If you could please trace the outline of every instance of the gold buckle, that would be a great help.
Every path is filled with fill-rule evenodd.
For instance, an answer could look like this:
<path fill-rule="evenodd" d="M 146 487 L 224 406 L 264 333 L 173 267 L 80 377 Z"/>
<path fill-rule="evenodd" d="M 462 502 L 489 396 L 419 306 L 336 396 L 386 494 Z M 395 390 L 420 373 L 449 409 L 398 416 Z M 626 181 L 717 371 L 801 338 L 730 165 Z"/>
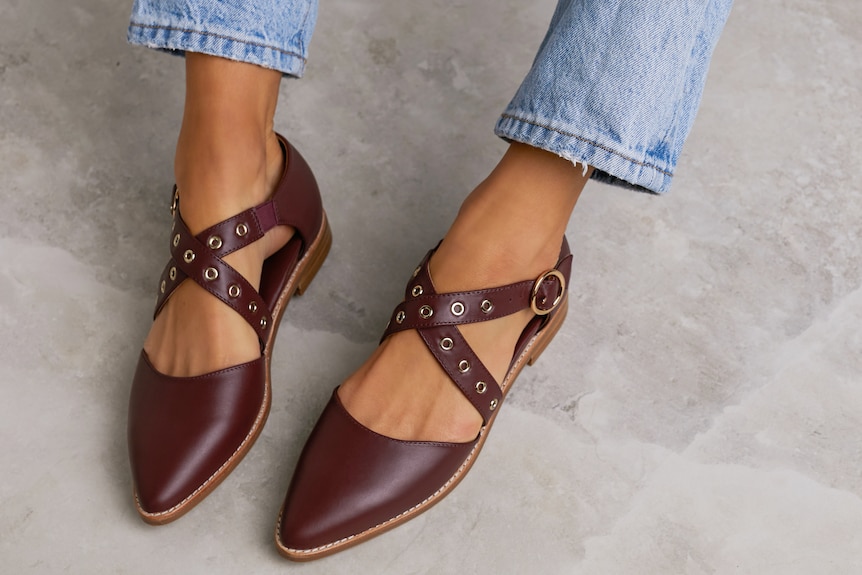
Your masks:
<path fill-rule="evenodd" d="M 179 205 L 179 192 L 178 187 L 175 186 L 174 188 L 172 201 L 170 207 L 170 212 L 172 216 L 175 215 Z"/>
<path fill-rule="evenodd" d="M 530 305 L 532 310 L 536 315 L 543 316 L 552 312 L 559 304 L 562 300 L 566 292 L 566 282 L 562 273 L 555 269 L 551 269 L 540 275 L 536 280 L 532 289 L 530 300 Z M 539 308 L 536 301 L 540 287 L 545 280 L 550 277 L 556 277 L 560 284 L 560 290 L 551 307 L 547 310 Z"/>

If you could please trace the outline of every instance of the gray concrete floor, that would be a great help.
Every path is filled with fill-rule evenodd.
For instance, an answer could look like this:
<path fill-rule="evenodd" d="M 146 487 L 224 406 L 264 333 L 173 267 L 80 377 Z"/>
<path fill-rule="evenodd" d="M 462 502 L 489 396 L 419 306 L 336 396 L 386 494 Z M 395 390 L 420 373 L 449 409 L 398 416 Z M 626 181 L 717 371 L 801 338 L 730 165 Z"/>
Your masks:
<path fill-rule="evenodd" d="M 553 7 L 553 1 L 324 2 L 306 79 L 283 83 L 277 126 L 298 144 L 317 171 L 336 236 L 333 252 L 311 290 L 289 308 L 276 346 L 274 408 L 263 435 L 246 460 L 203 504 L 175 524 L 155 529 L 140 522 L 132 506 L 125 443 L 125 413 L 131 375 L 148 323 L 155 282 L 166 257 L 167 203 L 183 90 L 182 60 L 124 44 L 128 3 L 103 0 L 3 0 L 0 4 L 0 426 L 0 572 L 5 573 L 497 573 L 850 573 L 862 570 L 862 198 L 860 176 L 862 121 L 862 9 L 857 1 L 738 0 L 714 59 L 705 97 L 670 196 L 657 198 L 590 183 L 568 228 L 577 261 L 569 320 L 537 366 L 522 373 L 478 464 L 455 492 L 436 508 L 383 537 L 331 558 L 301 566 L 282 561 L 272 546 L 274 521 L 298 451 L 332 388 L 370 352 L 417 259 L 446 229 L 464 195 L 490 170 L 505 148 L 490 129 L 530 63 Z"/>

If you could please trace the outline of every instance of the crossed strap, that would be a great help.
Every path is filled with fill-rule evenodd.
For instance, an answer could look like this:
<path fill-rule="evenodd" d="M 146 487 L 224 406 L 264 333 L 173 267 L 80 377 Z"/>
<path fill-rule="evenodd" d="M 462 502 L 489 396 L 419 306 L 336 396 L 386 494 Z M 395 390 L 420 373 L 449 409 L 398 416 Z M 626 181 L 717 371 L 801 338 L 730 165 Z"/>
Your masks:
<path fill-rule="evenodd" d="M 195 236 L 189 230 L 180 213 L 177 191 L 175 187 L 172 210 L 173 220 L 170 249 L 171 257 L 160 278 L 159 291 L 154 313 L 155 318 L 181 282 L 189 278 L 237 312 L 256 332 L 263 350 L 269 329 L 273 328 L 271 311 L 255 288 L 237 271 L 221 258 L 262 238 L 268 230 L 281 223 L 276 203 L 272 200 L 244 211 L 205 230 Z"/>
<path fill-rule="evenodd" d="M 429 262 L 436 248 L 430 250 L 415 271 L 407 286 L 404 301 L 395 308 L 381 341 L 391 334 L 414 328 L 444 370 L 481 415 L 485 424 L 502 401 L 503 393 L 500 386 L 460 332 L 458 325 L 489 321 L 529 308 L 544 322 L 563 300 L 571 267 L 571 255 L 565 240 L 559 261 L 556 267 L 540 275 L 537 279 L 519 282 L 496 288 L 437 294 L 430 276 Z"/>

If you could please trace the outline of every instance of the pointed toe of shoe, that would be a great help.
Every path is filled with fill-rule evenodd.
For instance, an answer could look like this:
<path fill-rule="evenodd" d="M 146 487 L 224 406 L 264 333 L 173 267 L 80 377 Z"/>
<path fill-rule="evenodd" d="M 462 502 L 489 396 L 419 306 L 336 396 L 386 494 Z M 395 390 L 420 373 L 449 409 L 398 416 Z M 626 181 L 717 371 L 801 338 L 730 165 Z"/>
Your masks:
<path fill-rule="evenodd" d="M 280 552 L 292 560 L 309 560 L 324 556 L 365 540 L 396 526 L 431 505 L 460 478 L 460 473 L 469 461 L 478 441 L 467 443 L 415 442 L 392 439 L 371 431 L 350 416 L 341 403 L 336 391 L 317 423 L 300 457 L 278 521 L 276 539 Z"/>
<path fill-rule="evenodd" d="M 182 515 L 214 488 L 239 461 L 260 430 L 268 408 L 268 395 L 265 384 L 263 359 L 198 377 L 178 378 L 159 373 L 142 353 L 133 383 L 129 409 L 128 436 L 130 460 L 137 508 L 145 522 L 156 524 L 167 523 Z"/>

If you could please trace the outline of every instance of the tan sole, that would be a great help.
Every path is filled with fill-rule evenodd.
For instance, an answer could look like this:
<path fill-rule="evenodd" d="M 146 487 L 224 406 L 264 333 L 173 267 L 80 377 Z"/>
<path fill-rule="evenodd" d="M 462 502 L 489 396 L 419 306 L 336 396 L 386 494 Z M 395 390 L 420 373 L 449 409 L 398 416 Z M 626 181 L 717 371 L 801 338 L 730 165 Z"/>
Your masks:
<path fill-rule="evenodd" d="M 276 525 L 275 536 L 276 546 L 280 554 L 293 561 L 306 562 L 325 557 L 366 541 L 406 522 L 427 510 L 437 503 L 456 487 L 471 468 L 479 454 L 500 411 L 499 408 L 480 431 L 480 436 L 476 445 L 462 465 L 456 472 L 440 489 L 427 499 L 416 506 L 385 522 L 358 534 L 319 548 L 308 550 L 297 550 L 284 547 L 280 541 L 281 516 L 285 510 L 282 506 Z M 568 311 L 568 294 L 560 304 L 560 309 L 549 321 L 543 330 L 534 337 L 515 362 L 501 385 L 504 401 L 513 382 L 527 365 L 533 365 L 541 355 L 562 326 Z"/>
<path fill-rule="evenodd" d="M 142 509 L 137 494 L 133 487 L 133 495 L 137 511 L 145 522 L 152 525 L 162 525 L 175 521 L 195 507 L 223 481 L 243 459 L 258 438 L 268 417 L 271 406 L 271 373 L 270 368 L 274 344 L 280 322 L 290 299 L 294 294 L 302 295 L 311 283 L 328 255 L 332 242 L 331 231 L 324 211 L 320 231 L 305 254 L 299 261 L 278 298 L 272 311 L 274 327 L 267 340 L 264 352 L 266 377 L 264 399 L 252 428 L 236 450 L 227 461 L 194 492 L 181 502 L 169 510 L 157 513 L 150 513 Z"/>

